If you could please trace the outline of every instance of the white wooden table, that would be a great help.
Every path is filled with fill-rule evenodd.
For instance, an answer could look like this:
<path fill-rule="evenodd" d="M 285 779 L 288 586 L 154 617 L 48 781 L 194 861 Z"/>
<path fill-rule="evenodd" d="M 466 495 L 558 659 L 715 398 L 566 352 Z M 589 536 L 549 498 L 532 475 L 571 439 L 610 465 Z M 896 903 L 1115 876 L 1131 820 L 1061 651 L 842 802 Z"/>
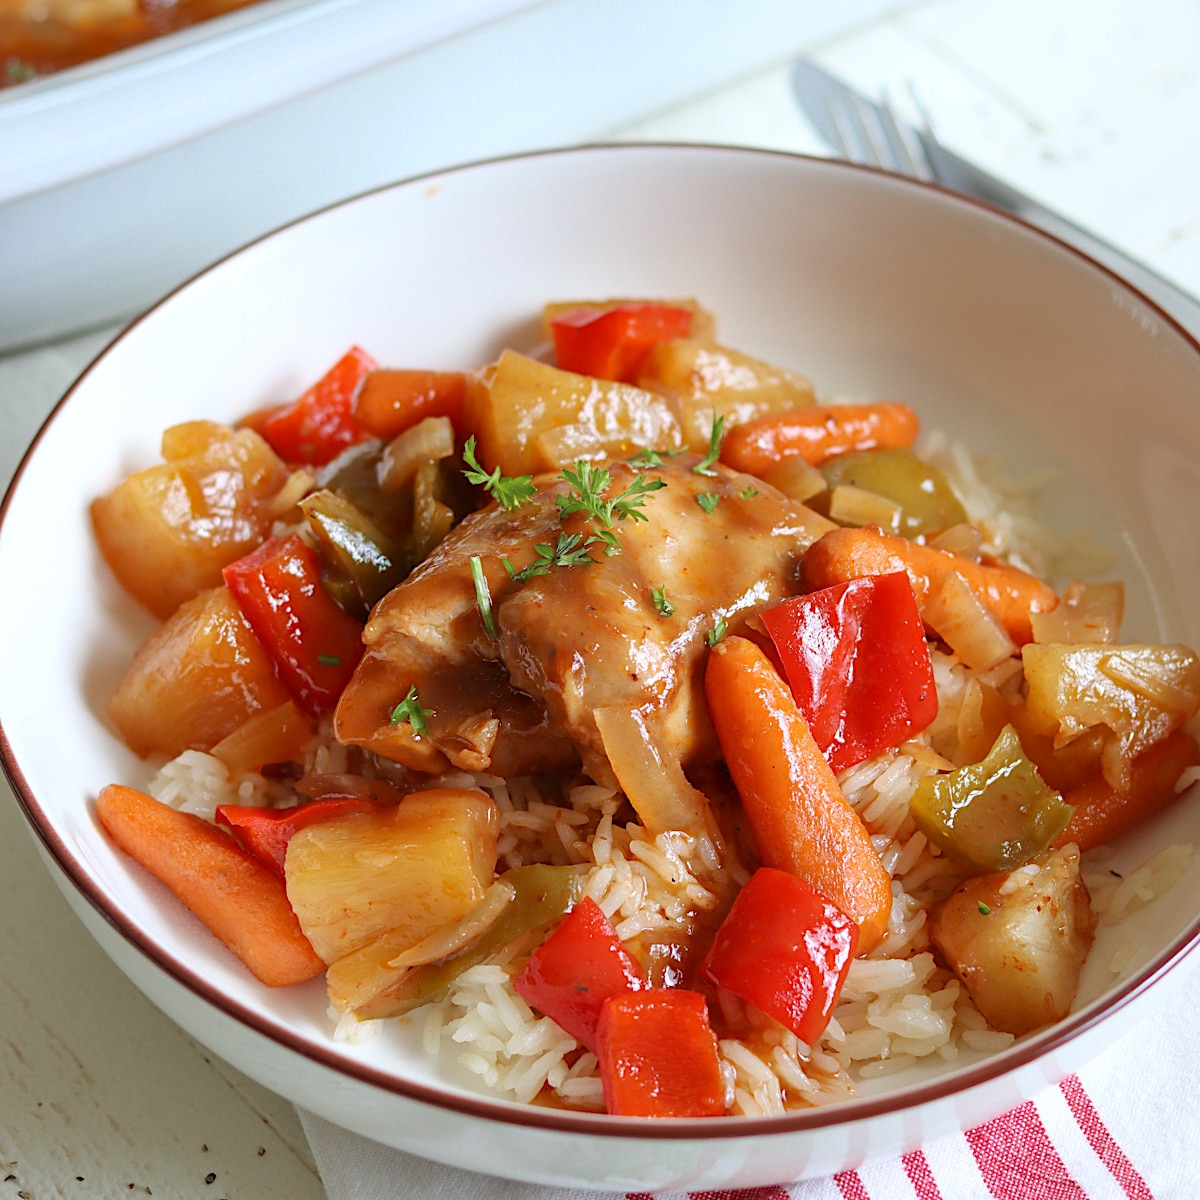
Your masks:
<path fill-rule="evenodd" d="M 77 923 L 43 869 L 6 785 L 0 782 L 0 1198 L 156 1196 L 160 1200 L 244 1198 L 315 1200 L 325 1192 L 292 1106 L 215 1059 L 158 1013 L 109 962 Z M 1007 0 L 932 0 L 813 50 L 820 62 L 871 93 L 887 88 L 902 102 L 907 83 L 914 85 L 945 141 L 1194 291 L 1200 289 L 1200 7 L 1189 0 Z M 825 153 L 788 95 L 786 63 L 612 135 L 618 138 L 709 141 Z M 6 482 L 46 411 L 113 331 L 103 331 L 0 360 L 0 483 Z M 33 567 L 28 580 L 2 580 L 4 587 L 37 586 Z"/>

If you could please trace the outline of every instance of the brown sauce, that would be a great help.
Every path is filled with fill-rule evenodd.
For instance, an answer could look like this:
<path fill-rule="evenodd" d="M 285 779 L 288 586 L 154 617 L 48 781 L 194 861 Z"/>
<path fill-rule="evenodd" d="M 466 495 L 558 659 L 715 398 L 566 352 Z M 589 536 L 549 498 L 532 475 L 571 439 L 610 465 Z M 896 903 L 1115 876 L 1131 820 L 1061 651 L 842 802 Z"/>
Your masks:
<path fill-rule="evenodd" d="M 0 88 L 14 86 L 81 64 L 247 6 L 255 0 L 139 0 L 124 13 L 119 5 L 70 5 L 50 3 L 38 7 L 37 15 L 30 15 L 35 6 L 25 0 L 0 0 Z"/>

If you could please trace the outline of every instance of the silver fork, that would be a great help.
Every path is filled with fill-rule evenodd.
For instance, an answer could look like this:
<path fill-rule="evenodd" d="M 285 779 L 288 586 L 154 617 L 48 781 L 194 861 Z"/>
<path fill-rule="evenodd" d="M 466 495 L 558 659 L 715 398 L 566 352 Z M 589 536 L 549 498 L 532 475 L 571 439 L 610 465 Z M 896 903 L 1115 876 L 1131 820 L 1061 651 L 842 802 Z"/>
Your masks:
<path fill-rule="evenodd" d="M 802 58 L 794 62 L 790 76 L 794 96 L 816 131 L 829 146 L 849 161 L 949 187 L 1015 212 L 1037 223 L 1053 221 L 1061 226 L 1064 219 L 946 148 L 934 133 L 931 118 L 910 82 L 907 86 L 908 95 L 919 119 L 913 122 L 899 115 L 888 97 L 877 102 L 866 98 L 810 59 Z"/>
<path fill-rule="evenodd" d="M 873 103 L 806 57 L 794 62 L 790 76 L 794 95 L 816 131 L 832 148 L 851 161 L 934 183 L 967 194 L 1014 213 L 1055 236 L 1079 248 L 1133 283 L 1200 338 L 1200 301 L 1137 260 L 944 146 L 934 134 L 929 117 L 912 88 L 908 88 L 921 121 L 916 126 L 897 115 L 889 101 Z"/>

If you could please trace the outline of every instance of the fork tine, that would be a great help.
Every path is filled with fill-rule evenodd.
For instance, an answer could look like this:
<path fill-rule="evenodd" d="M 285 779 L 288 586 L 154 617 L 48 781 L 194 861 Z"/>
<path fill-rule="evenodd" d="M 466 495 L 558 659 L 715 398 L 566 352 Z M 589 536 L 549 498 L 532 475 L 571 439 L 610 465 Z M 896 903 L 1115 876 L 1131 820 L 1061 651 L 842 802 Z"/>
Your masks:
<path fill-rule="evenodd" d="M 913 103 L 921 119 L 921 132 L 932 137 L 936 136 L 933 130 L 931 117 L 910 79 L 906 84 L 906 88 Z"/>
<path fill-rule="evenodd" d="M 890 102 L 885 97 L 876 107 L 860 99 L 830 102 L 827 111 L 842 156 L 852 162 L 884 169 L 927 181 L 936 180 L 936 175 L 922 141 L 914 130 L 898 118 Z"/>
<path fill-rule="evenodd" d="M 916 133 L 908 124 L 897 119 L 895 111 L 889 100 L 885 97 L 879 106 L 890 143 L 898 162 L 900 170 L 905 174 L 927 182 L 934 181 L 936 177 L 923 144 Z"/>
<path fill-rule="evenodd" d="M 838 147 L 843 158 L 855 163 L 870 163 L 872 159 L 869 146 L 864 139 L 860 123 L 854 120 L 848 106 L 839 103 L 831 102 L 828 108 L 829 117 L 839 143 Z"/>
<path fill-rule="evenodd" d="M 880 122 L 877 110 L 861 101 L 857 101 L 853 106 L 853 113 L 866 145 L 869 147 L 871 158 L 867 160 L 877 166 L 893 171 L 901 169 L 901 164 L 896 160 L 889 142 L 887 131 Z"/>
<path fill-rule="evenodd" d="M 854 97 L 844 102 L 831 101 L 828 107 L 829 118 L 840 144 L 839 148 L 843 156 L 852 162 L 893 171 L 904 171 L 905 165 L 893 150 L 891 134 L 882 124 L 877 113 L 872 106 Z"/>
<path fill-rule="evenodd" d="M 924 159 L 935 182 L 940 180 L 937 156 L 943 148 L 933 128 L 931 116 L 910 81 L 907 84 L 907 89 L 920 118 L 920 124 L 914 128 L 910 126 L 910 131 L 919 142 Z"/>

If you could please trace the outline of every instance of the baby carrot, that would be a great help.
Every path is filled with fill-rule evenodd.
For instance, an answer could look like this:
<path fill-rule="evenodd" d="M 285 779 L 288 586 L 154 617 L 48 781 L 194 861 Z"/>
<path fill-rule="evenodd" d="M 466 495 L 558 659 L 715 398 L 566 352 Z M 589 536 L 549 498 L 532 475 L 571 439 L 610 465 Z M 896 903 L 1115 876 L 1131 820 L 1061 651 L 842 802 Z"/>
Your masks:
<path fill-rule="evenodd" d="M 882 402 L 865 405 L 823 405 L 764 416 L 735 426 L 723 440 L 720 460 L 737 470 L 761 476 L 788 458 L 798 456 L 814 467 L 840 454 L 875 449 L 890 449 L 913 446 L 919 429 L 919 421 L 913 409 L 901 403 Z"/>
<path fill-rule="evenodd" d="M 920 609 L 934 579 L 949 571 L 957 572 L 1019 645 L 1032 640 L 1030 616 L 1032 612 L 1046 612 L 1055 608 L 1059 598 L 1049 586 L 1021 569 L 1002 563 L 986 564 L 920 544 L 896 535 L 884 534 L 875 527 L 831 529 L 806 551 L 801 568 L 807 589 L 814 590 L 865 576 L 907 571 Z"/>
<path fill-rule="evenodd" d="M 833 772 L 816 743 L 788 687 L 764 653 L 749 639 L 730 636 L 717 644 L 708 658 L 705 680 L 706 696 L 723 754 L 741 798 L 764 864 L 800 876 L 859 925 L 858 952 L 866 953 L 880 942 L 887 928 L 892 901 L 891 882 L 861 820 L 843 796 Z"/>
<path fill-rule="evenodd" d="M 1070 821 L 1053 843 L 1055 847 L 1075 842 L 1083 852 L 1105 843 L 1162 809 L 1176 798 L 1175 786 L 1184 769 L 1200 763 L 1200 750 L 1195 739 L 1185 731 L 1177 730 L 1139 755 L 1132 763 L 1128 786 L 1120 790 L 1113 789 L 1100 775 L 1063 793 L 1063 799 L 1074 808 Z"/>
<path fill-rule="evenodd" d="M 100 790 L 96 810 L 104 828 L 116 845 L 162 882 L 267 986 L 285 986 L 321 975 L 326 967 L 308 942 L 289 903 L 282 879 L 239 846 L 229 834 L 197 816 L 179 811 L 133 788 L 113 784 Z"/>
<path fill-rule="evenodd" d="M 457 430 L 462 430 L 466 390 L 466 376 L 461 372 L 440 372 L 412 369 L 376 368 L 365 375 L 354 399 L 353 415 L 359 424 L 376 437 L 389 440 L 428 417 L 449 417 Z"/>

